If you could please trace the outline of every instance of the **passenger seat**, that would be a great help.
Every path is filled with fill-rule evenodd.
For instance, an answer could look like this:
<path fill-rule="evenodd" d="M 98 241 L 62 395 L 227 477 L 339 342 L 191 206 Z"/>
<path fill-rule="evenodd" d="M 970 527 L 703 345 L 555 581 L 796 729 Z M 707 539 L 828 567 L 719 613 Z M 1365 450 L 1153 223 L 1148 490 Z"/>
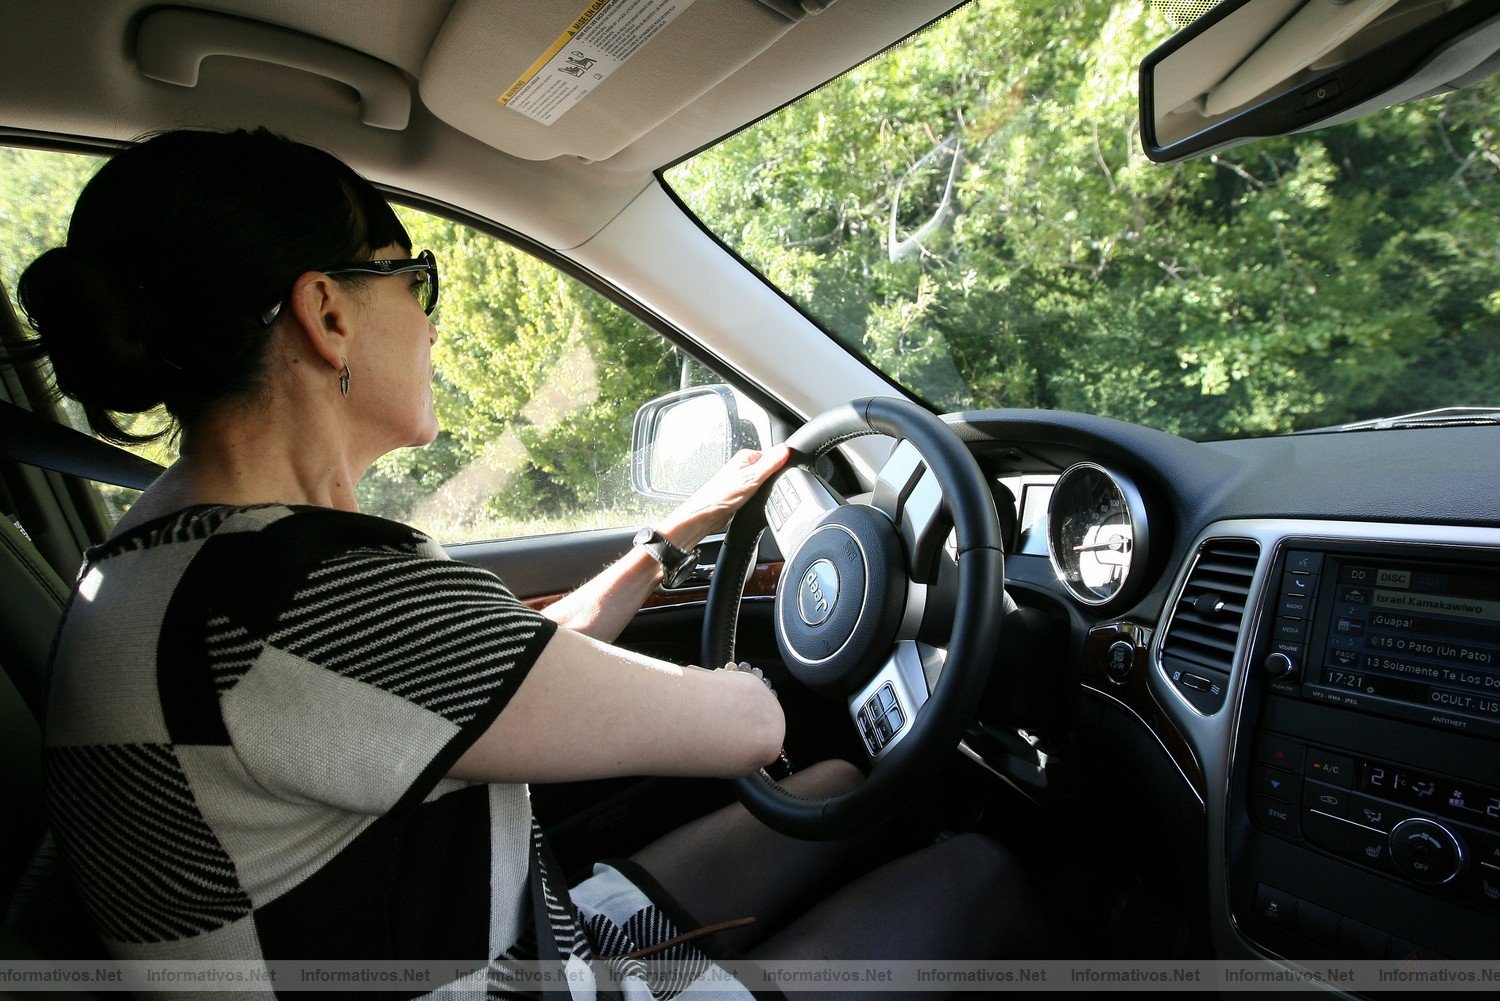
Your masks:
<path fill-rule="evenodd" d="M 94 959 L 107 955 L 91 929 L 84 907 L 66 874 L 46 825 L 42 762 L 42 729 L 51 647 L 70 591 L 10 519 L 0 514 L 0 650 L 0 803 L 0 814 L 8 819 L 0 825 L 0 961 L 29 959 Z"/>

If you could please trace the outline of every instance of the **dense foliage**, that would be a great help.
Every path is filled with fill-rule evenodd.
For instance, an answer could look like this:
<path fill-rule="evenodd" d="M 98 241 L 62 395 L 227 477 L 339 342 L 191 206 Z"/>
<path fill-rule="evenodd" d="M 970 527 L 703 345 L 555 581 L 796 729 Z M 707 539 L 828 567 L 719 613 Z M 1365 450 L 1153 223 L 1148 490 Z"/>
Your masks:
<path fill-rule="evenodd" d="M 1200 438 L 1271 433 L 1448 404 L 1500 404 L 1500 261 L 1493 220 L 1500 214 L 1499 81 L 1304 136 L 1253 144 L 1174 167 L 1151 165 L 1139 151 L 1134 68 L 1169 29 L 1138 0 L 984 0 L 667 174 L 667 180 L 716 232 L 841 339 L 940 408 L 1031 406 L 1084 410 Z M 435 392 L 443 431 L 434 445 L 385 456 L 360 485 L 365 509 L 413 522 L 448 540 L 629 523 L 652 511 L 630 490 L 627 473 L 631 416 L 643 401 L 679 387 L 681 358 L 643 325 L 552 268 L 492 238 L 434 216 L 402 210 L 415 244 L 436 250 L 443 270 Z M 0 275 L 10 289 L 24 263 L 63 240 L 72 203 L 96 163 L 85 157 L 0 149 Z M 893 204 L 898 241 L 936 213 L 937 223 L 905 257 L 891 254 Z M 955 147 L 958 167 L 950 204 L 937 211 Z M 161 442 L 152 457 L 170 460 L 171 441 Z"/>
<path fill-rule="evenodd" d="M 667 180 L 715 231 L 843 341 L 942 409 L 1007 406 L 1074 409 L 1139 422 L 1197 438 L 1271 433 L 1447 404 L 1500 404 L 1500 266 L 1493 226 L 1500 206 L 1500 158 L 1496 134 L 1500 81 L 1303 136 L 1256 143 L 1171 168 L 1150 164 L 1140 151 L 1135 83 L 1138 60 L 1171 30 L 1139 0 L 991 0 L 966 7 L 911 41 L 670 172 Z M 928 153 L 951 135 L 962 143 L 956 191 L 941 228 L 917 253 L 893 262 L 888 249 L 894 196 L 901 235 L 938 207 L 946 160 Z"/>

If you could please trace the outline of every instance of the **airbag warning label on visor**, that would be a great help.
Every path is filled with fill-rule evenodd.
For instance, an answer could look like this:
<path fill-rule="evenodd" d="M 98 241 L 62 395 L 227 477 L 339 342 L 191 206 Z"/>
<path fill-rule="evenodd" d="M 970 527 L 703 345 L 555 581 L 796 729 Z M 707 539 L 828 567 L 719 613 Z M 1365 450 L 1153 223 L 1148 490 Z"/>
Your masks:
<path fill-rule="evenodd" d="M 572 108 L 687 8 L 694 0 L 593 0 L 574 22 L 499 98 L 498 102 L 544 125 L 550 125 Z"/>

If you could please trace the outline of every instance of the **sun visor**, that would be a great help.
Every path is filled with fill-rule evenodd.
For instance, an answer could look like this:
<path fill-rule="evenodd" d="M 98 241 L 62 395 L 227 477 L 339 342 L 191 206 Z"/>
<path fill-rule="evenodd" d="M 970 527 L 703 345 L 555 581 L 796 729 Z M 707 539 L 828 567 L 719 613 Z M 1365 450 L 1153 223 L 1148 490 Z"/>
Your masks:
<path fill-rule="evenodd" d="M 597 161 L 608 159 L 719 83 L 795 27 L 794 23 L 756 0 L 552 0 L 546 3 L 495 4 L 489 0 L 458 0 L 435 40 L 420 74 L 420 99 L 437 118 L 493 147 L 520 158 L 543 160 L 569 155 Z"/>

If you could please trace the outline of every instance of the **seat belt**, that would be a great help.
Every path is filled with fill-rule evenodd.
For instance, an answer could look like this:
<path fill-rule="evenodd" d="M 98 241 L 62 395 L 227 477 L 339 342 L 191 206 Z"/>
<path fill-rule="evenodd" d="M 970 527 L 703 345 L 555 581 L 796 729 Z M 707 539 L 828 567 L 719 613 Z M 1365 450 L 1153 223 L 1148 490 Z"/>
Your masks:
<path fill-rule="evenodd" d="M 10 460 L 86 479 L 139 490 L 145 490 L 164 469 L 158 464 L 29 411 L 8 401 L 0 400 L 0 460 Z"/>

